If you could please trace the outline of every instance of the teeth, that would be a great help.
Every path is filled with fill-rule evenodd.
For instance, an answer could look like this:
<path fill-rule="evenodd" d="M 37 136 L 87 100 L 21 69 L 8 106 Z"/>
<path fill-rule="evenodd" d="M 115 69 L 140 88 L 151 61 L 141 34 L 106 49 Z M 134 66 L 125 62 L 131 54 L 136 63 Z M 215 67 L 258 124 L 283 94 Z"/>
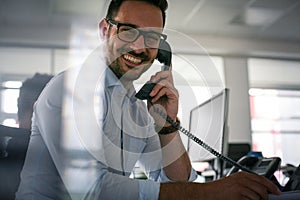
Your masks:
<path fill-rule="evenodd" d="M 124 54 L 124 58 L 129 61 L 136 64 L 139 64 L 143 61 L 141 59 L 137 58 L 131 56 L 126 54 L 125 56 Z"/>

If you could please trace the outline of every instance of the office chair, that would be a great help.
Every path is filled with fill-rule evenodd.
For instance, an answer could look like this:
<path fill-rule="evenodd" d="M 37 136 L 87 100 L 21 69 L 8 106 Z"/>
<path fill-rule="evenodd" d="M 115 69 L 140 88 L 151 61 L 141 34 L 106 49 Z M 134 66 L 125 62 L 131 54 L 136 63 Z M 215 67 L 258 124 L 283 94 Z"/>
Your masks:
<path fill-rule="evenodd" d="M 30 130 L 10 127 L 5 127 L 7 126 L 0 125 L 0 140 L 5 141 L 1 143 L 1 148 L 0 167 L 0 198 L 6 200 L 15 199 L 15 192 L 17 191 L 20 181 L 20 173 L 22 169 L 24 162 L 28 146 L 30 135 Z"/>

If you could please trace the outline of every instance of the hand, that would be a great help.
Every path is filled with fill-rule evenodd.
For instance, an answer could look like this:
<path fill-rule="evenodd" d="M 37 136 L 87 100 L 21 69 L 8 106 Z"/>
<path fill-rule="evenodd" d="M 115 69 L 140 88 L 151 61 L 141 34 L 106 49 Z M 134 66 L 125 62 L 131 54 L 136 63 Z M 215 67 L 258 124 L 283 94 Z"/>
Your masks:
<path fill-rule="evenodd" d="M 156 83 L 157 83 L 150 94 L 151 97 L 153 97 L 152 102 L 153 104 L 157 104 L 161 105 L 165 109 L 167 113 L 166 113 L 170 118 L 175 120 L 178 112 L 178 101 L 179 95 L 177 90 L 174 85 L 172 74 L 172 66 L 171 64 L 170 69 L 171 70 L 157 72 L 156 74 L 151 77 L 150 81 Z M 148 104 L 148 109 L 152 106 Z M 152 115 L 154 115 L 153 112 Z"/>
<path fill-rule="evenodd" d="M 243 199 L 248 200 L 255 200 L 268 199 L 268 193 L 272 193 L 277 195 L 281 194 L 279 190 L 272 182 L 265 178 L 265 177 L 245 172 L 239 172 L 229 176 L 210 183 L 213 189 L 210 191 L 217 196 L 213 199 L 225 199 L 236 200 L 234 199 L 241 200 Z"/>

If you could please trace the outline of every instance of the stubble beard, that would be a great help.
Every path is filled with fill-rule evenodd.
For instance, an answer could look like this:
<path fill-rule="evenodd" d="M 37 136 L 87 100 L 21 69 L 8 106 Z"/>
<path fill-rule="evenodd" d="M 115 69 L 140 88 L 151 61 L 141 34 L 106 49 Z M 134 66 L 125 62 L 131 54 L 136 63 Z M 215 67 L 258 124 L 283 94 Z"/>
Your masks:
<path fill-rule="evenodd" d="M 153 61 L 149 63 L 145 64 L 141 64 L 141 66 L 138 66 L 137 69 L 130 69 L 127 72 L 123 71 L 121 62 L 120 61 L 122 54 L 118 53 L 118 56 L 120 57 L 114 58 L 113 56 L 109 56 L 110 55 L 115 55 L 111 52 L 113 51 L 108 51 L 108 66 L 120 80 L 128 82 L 132 82 L 140 78 L 142 74 L 148 70 L 151 66 L 153 63 Z M 126 65 L 125 63 L 122 64 Z"/>
<path fill-rule="evenodd" d="M 122 56 L 123 54 L 131 51 L 130 49 L 126 49 L 122 48 L 118 49 L 115 53 L 113 49 L 114 45 L 114 41 L 108 38 L 106 43 L 107 49 L 107 63 L 108 67 L 112 70 L 119 80 L 128 82 L 132 82 L 140 78 L 142 74 L 148 70 L 150 68 L 154 61 L 148 63 L 142 64 L 135 69 L 129 69 L 126 73 L 123 69 L 121 64 L 126 65 L 126 64 L 121 62 Z M 127 66 L 126 66 L 126 67 L 130 68 Z"/>

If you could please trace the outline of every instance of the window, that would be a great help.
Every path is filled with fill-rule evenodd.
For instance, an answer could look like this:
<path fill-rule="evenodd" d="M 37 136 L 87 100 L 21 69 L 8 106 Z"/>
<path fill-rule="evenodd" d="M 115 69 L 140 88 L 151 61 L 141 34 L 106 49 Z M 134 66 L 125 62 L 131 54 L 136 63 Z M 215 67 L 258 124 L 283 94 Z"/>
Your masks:
<path fill-rule="evenodd" d="M 300 62 L 293 60 L 262 59 L 260 58 L 248 58 L 248 65 L 249 79 L 250 89 L 250 102 L 251 116 L 252 138 L 253 150 L 262 151 L 264 156 L 279 156 L 282 160 L 282 165 L 288 164 L 299 165 L 300 156 L 297 150 L 299 149 L 300 131 L 300 109 L 298 109 L 300 105 L 300 81 L 299 77 L 300 69 Z"/>
<path fill-rule="evenodd" d="M 267 157 L 276 156 L 282 158 L 282 164 L 291 163 L 289 164 L 299 165 L 300 155 L 296 150 L 299 149 L 300 133 L 300 108 L 300 90 L 289 90 L 267 89 L 261 89 L 253 88 L 249 90 L 250 96 L 251 117 L 252 135 L 253 150 L 263 152 L 263 155 Z"/>
<path fill-rule="evenodd" d="M 17 120 L 17 109 L 18 111 L 17 105 L 17 101 L 19 94 L 19 88 L 21 87 L 22 83 L 21 81 L 6 81 L 1 83 L 0 97 L 1 99 L 1 124 L 8 126 L 17 127 L 18 127 Z"/>

